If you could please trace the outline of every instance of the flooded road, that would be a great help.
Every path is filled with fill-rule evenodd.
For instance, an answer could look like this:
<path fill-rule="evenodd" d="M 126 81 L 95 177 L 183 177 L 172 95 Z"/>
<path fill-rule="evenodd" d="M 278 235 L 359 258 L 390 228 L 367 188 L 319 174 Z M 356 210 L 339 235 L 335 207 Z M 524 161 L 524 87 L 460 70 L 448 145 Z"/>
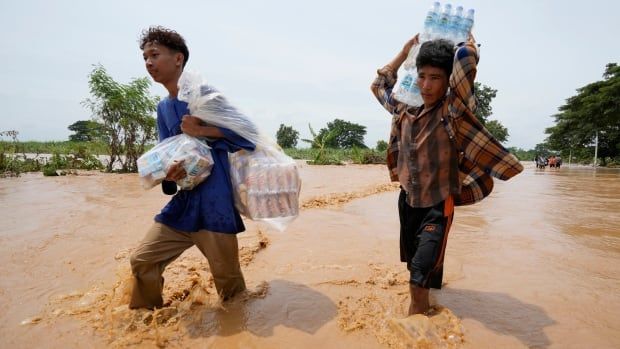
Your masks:
<path fill-rule="evenodd" d="M 477 205 L 457 208 L 446 254 L 443 289 L 430 292 L 434 303 L 445 308 L 421 337 L 399 332 L 394 324 L 405 316 L 408 299 L 407 272 L 398 255 L 397 191 L 387 183 L 387 170 L 382 166 L 302 166 L 302 202 L 305 208 L 285 233 L 275 233 L 248 221 L 248 231 L 239 235 L 243 269 L 250 291 L 232 302 L 219 304 L 203 257 L 193 247 L 166 270 L 164 297 L 176 301 L 159 314 L 126 310 L 128 256 L 167 199 L 156 190 L 142 191 L 135 175 L 102 175 L 44 178 L 33 175 L 0 180 L 0 302 L 0 347 L 106 347 L 147 346 L 237 348 L 313 347 L 340 348 L 351 344 L 359 348 L 406 347 L 406 343 L 428 343 L 427 347 L 504 348 L 620 348 L 620 192 L 620 171 L 577 167 L 540 171 L 528 163 L 523 173 L 507 182 L 496 181 L 492 195 Z"/>
<path fill-rule="evenodd" d="M 528 166 L 524 172 L 509 182 L 497 182 L 494 193 L 480 204 L 458 210 L 454 229 L 447 253 L 453 257 L 452 262 L 464 271 L 440 296 L 439 301 L 464 319 L 463 323 L 470 332 L 469 340 L 473 343 L 495 343 L 507 335 L 514 338 L 500 346 L 511 346 L 515 338 L 525 347 L 591 348 L 612 348 L 620 346 L 620 299 L 617 295 L 620 287 L 620 170 L 580 168 L 563 168 L 559 171 L 540 171 Z"/>

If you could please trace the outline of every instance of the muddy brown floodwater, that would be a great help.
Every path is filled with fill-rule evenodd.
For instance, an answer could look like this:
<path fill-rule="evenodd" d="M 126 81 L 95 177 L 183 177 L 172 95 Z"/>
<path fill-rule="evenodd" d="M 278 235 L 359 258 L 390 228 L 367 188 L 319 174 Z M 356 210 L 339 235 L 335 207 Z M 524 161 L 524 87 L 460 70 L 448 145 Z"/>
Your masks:
<path fill-rule="evenodd" d="M 164 297 L 171 305 L 155 312 L 127 310 L 130 275 L 128 257 L 152 222 L 152 218 L 168 199 L 156 189 L 143 192 L 135 175 L 84 174 L 46 179 L 37 173 L 0 181 L 0 347 L 9 348 L 200 347 L 224 348 L 428 348 L 620 348 L 620 170 L 577 167 L 540 171 L 528 163 L 523 173 L 507 182 L 497 182 L 493 194 L 477 205 L 457 208 L 446 255 L 443 289 L 430 292 L 435 309 L 431 317 L 405 317 L 408 304 L 408 273 L 399 261 L 398 244 L 397 187 L 389 183 L 385 166 L 311 166 L 299 163 L 302 177 L 301 214 L 283 234 L 246 220 L 248 230 L 239 235 L 241 260 L 249 291 L 224 304 L 217 299 L 206 261 L 193 247 L 166 269 Z"/>

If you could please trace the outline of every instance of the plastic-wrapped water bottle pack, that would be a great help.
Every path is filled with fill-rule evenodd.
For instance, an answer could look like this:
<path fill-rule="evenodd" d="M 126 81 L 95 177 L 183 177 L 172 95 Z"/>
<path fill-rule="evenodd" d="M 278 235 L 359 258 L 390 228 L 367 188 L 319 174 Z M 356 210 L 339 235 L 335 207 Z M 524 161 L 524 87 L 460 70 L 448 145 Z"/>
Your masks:
<path fill-rule="evenodd" d="M 420 44 L 413 46 L 404 63 L 394 90 L 394 97 L 401 102 L 405 103 L 412 106 L 419 106 L 423 104 L 419 89 L 417 85 L 417 78 L 416 59 L 421 44 L 427 41 L 441 38 L 449 40 L 457 44 L 466 41 L 473 27 L 475 11 L 474 9 L 468 9 L 465 13 L 463 6 L 458 6 L 453 10 L 451 3 L 446 3 L 441 11 L 441 2 L 434 2 L 428 11 L 424 20 L 424 26 L 422 31 L 419 36 Z"/>

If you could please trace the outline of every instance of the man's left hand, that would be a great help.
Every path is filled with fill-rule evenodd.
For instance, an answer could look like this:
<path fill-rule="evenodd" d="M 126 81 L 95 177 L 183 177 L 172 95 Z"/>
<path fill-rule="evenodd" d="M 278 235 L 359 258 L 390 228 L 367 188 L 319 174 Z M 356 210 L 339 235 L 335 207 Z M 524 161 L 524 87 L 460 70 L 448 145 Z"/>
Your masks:
<path fill-rule="evenodd" d="M 184 115 L 182 119 L 181 128 L 182 132 L 190 136 L 197 137 L 202 136 L 203 132 L 204 124 L 201 119 L 197 117 L 189 115 Z"/>

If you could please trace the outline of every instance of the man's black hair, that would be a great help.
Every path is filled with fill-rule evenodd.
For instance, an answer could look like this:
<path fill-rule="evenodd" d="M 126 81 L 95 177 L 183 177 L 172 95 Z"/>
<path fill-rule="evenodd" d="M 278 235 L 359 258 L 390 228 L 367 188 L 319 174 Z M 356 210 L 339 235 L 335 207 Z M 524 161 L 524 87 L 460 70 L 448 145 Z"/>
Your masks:
<path fill-rule="evenodd" d="M 454 57 L 454 45 L 451 41 L 443 39 L 438 39 L 425 42 L 421 45 L 416 61 L 416 66 L 418 70 L 425 66 L 430 66 L 442 69 L 447 74 L 445 75 L 449 78 L 452 72 Z"/>
<path fill-rule="evenodd" d="M 152 26 L 142 32 L 139 42 L 140 42 L 140 49 L 144 49 L 145 45 L 149 43 L 156 43 L 164 46 L 173 51 L 182 53 L 184 57 L 183 66 L 184 68 L 189 58 L 189 51 L 186 45 L 184 38 L 174 30 L 171 30 L 161 26 Z"/>

